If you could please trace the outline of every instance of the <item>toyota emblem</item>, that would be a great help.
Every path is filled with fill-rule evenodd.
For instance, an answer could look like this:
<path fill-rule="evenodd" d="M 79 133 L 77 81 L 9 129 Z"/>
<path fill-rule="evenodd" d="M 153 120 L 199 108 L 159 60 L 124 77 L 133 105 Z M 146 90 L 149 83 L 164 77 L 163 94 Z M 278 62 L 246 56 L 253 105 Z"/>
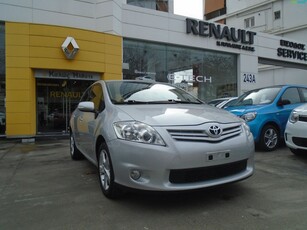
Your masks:
<path fill-rule="evenodd" d="M 222 131 L 220 127 L 217 125 L 211 125 L 209 128 L 209 135 L 212 137 L 216 137 L 216 138 L 221 136 Z"/>

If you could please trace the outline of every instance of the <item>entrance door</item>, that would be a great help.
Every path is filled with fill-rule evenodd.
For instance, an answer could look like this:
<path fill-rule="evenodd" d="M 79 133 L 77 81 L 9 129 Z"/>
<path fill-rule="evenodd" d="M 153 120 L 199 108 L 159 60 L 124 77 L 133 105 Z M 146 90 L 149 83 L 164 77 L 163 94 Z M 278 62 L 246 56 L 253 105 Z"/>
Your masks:
<path fill-rule="evenodd" d="M 37 78 L 36 84 L 37 94 L 37 130 L 38 134 L 51 133 L 67 133 L 68 131 L 70 115 L 76 107 L 83 93 L 89 85 L 90 85 L 95 81 L 81 80 L 55 79 Z"/>

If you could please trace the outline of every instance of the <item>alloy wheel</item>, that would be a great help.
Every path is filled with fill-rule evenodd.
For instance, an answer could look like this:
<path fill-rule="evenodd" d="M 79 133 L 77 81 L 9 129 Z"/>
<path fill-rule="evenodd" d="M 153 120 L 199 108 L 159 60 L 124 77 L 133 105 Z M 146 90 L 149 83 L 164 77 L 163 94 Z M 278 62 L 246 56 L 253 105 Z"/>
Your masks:
<path fill-rule="evenodd" d="M 74 147 L 75 145 L 73 136 L 71 134 L 70 139 L 70 152 L 73 157 L 75 151 Z"/>
<path fill-rule="evenodd" d="M 278 137 L 276 131 L 272 128 L 268 128 L 270 129 L 267 129 L 264 135 L 264 140 L 265 144 L 268 149 L 272 149 L 276 147 L 278 141 Z"/>
<path fill-rule="evenodd" d="M 106 191 L 110 188 L 111 174 L 110 161 L 107 152 L 103 149 L 101 152 L 99 159 L 99 172 L 100 176 L 101 184 L 104 190 Z"/>

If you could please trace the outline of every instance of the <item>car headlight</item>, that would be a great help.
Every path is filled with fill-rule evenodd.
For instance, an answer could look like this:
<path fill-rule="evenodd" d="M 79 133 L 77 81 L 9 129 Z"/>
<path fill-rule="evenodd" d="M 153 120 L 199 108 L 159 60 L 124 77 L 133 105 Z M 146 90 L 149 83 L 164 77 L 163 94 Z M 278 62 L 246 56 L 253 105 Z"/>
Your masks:
<path fill-rule="evenodd" d="M 131 121 L 132 122 L 117 122 L 113 124 L 114 129 L 117 136 L 120 139 L 142 143 L 150 144 L 159 145 L 165 146 L 165 143 L 161 137 L 154 128 L 144 123 Z"/>
<path fill-rule="evenodd" d="M 252 135 L 251 134 L 250 128 L 246 122 L 244 122 L 246 121 L 242 122 L 242 126 L 245 131 L 247 135 L 248 136 Z"/>
<path fill-rule="evenodd" d="M 243 119 L 247 122 L 251 121 L 255 119 L 257 115 L 257 112 L 250 112 L 248 113 L 247 113 L 243 115 L 242 114 L 242 119 Z"/>
<path fill-rule="evenodd" d="M 294 123 L 295 123 L 299 120 L 299 116 L 297 112 L 296 111 L 292 111 L 289 117 L 289 122 Z"/>

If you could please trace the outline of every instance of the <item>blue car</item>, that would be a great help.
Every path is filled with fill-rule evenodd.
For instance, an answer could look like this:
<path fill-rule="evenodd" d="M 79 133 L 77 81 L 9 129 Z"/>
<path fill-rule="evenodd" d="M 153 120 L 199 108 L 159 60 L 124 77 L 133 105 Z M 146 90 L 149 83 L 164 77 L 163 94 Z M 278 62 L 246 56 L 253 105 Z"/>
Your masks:
<path fill-rule="evenodd" d="M 263 150 L 266 151 L 271 151 L 276 149 L 283 137 L 288 118 L 292 110 L 303 103 L 307 103 L 307 86 L 295 85 L 277 85 L 279 86 L 274 86 L 257 89 L 249 91 L 240 96 L 235 104 L 225 109 L 229 111 L 245 120 L 248 124 L 254 137 L 255 144 Z"/>

